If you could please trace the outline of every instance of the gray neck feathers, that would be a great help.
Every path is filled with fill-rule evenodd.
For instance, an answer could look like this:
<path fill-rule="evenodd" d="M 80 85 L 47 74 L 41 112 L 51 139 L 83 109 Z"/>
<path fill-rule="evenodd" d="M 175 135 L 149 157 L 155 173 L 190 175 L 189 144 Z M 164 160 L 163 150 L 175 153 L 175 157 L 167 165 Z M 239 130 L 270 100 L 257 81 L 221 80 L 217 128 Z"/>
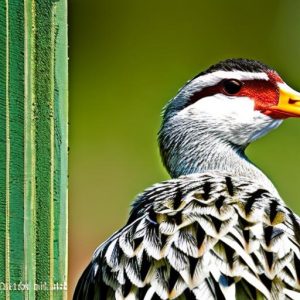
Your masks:
<path fill-rule="evenodd" d="M 162 159 L 171 177 L 178 177 L 182 175 L 197 173 L 201 173 L 209 171 L 219 171 L 228 173 L 234 176 L 240 176 L 248 178 L 257 183 L 261 183 L 264 188 L 272 192 L 278 196 L 278 192 L 272 183 L 265 174 L 249 161 L 244 153 L 244 147 L 233 145 L 224 140 L 211 130 L 203 128 L 199 128 L 192 126 L 187 126 L 183 123 L 178 126 L 172 122 L 166 122 L 162 127 L 159 134 L 159 140 Z"/>

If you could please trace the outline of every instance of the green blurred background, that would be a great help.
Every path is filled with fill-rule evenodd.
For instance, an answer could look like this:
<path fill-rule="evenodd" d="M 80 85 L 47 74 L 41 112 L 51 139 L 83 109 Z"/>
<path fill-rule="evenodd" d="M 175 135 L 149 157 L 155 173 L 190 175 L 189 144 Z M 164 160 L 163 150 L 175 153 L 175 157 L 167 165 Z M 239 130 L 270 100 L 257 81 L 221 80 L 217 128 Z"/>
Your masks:
<path fill-rule="evenodd" d="M 124 223 L 129 211 L 129 206 L 136 194 L 152 184 L 169 177 L 161 165 L 155 137 L 159 128 L 161 108 L 187 80 L 211 64 L 223 59 L 233 57 L 244 57 L 257 59 L 273 66 L 292 87 L 300 91 L 300 1 L 291 0 L 245 1 L 202 1 L 154 0 L 150 1 L 124 0 L 69 0 L 70 108 L 70 191 L 69 212 L 70 222 L 69 259 L 70 273 L 69 290 L 71 294 L 80 274 L 89 261 L 95 248 Z M 288 120 L 278 129 L 248 148 L 249 157 L 269 175 L 290 207 L 300 214 L 300 120 Z"/>

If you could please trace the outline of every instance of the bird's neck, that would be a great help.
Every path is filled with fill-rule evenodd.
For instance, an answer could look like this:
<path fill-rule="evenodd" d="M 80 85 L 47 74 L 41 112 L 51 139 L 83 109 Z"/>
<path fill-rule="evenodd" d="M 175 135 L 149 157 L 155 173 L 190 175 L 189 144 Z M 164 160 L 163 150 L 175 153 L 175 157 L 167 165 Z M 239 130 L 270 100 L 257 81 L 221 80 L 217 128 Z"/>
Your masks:
<path fill-rule="evenodd" d="M 168 167 L 171 177 L 178 177 L 183 175 L 213 171 L 217 171 L 248 178 L 254 182 L 259 183 L 271 192 L 278 196 L 279 196 L 277 190 L 267 176 L 253 164 L 247 158 L 242 147 L 232 145 L 216 137 L 212 138 L 202 136 L 202 138 L 199 137 L 194 141 L 187 143 L 183 143 L 182 149 L 177 149 L 176 153 L 170 153 L 173 157 L 171 162 Z"/>

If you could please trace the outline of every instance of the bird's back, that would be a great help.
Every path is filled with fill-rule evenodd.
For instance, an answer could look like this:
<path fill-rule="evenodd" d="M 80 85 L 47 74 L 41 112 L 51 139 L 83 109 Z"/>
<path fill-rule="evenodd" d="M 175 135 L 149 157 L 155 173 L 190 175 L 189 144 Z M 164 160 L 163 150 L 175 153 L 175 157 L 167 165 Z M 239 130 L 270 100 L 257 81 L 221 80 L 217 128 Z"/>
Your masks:
<path fill-rule="evenodd" d="M 244 178 L 236 178 L 224 173 L 211 173 L 189 175 L 157 184 L 143 192 L 133 204 L 133 208 L 127 224 L 97 249 L 91 262 L 77 284 L 74 299 L 216 299 L 300 299 L 300 219 L 286 207 L 282 201 L 256 183 Z"/>

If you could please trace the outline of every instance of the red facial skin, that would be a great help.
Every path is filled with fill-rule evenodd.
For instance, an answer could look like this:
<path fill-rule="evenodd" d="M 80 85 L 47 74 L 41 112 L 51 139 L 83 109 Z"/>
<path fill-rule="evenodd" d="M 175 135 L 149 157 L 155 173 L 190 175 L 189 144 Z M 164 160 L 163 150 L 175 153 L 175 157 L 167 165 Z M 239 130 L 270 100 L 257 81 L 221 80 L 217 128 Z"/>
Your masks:
<path fill-rule="evenodd" d="M 273 71 L 269 71 L 268 73 L 269 80 L 254 80 L 244 81 L 244 84 L 240 91 L 237 94 L 237 96 L 245 96 L 250 98 L 254 100 L 255 104 L 254 110 L 258 110 L 267 115 L 275 119 L 283 119 L 289 117 L 289 115 L 284 113 L 280 111 L 276 111 L 269 108 L 276 106 L 279 100 L 279 88 L 277 84 L 283 82 L 279 75 Z"/>
<path fill-rule="evenodd" d="M 296 116 L 290 113 L 277 110 L 277 111 L 273 108 L 274 109 L 263 111 L 261 111 L 265 114 L 273 118 L 274 119 L 287 119 L 285 118 Z M 283 81 L 279 75 L 274 71 L 269 71 L 267 73 L 270 80 L 276 86 L 277 92 L 277 97 L 275 105 L 277 105 L 279 100 L 279 89 L 277 83 L 283 83 Z"/>
<path fill-rule="evenodd" d="M 279 88 L 277 84 L 283 82 L 279 75 L 274 71 L 268 71 L 267 74 L 270 80 L 261 80 L 257 79 L 251 80 L 246 80 L 242 81 L 242 87 L 237 93 L 233 94 L 229 94 L 225 91 L 224 86 L 224 82 L 223 80 L 214 86 L 208 87 L 192 95 L 190 99 L 190 104 L 194 103 L 200 99 L 205 97 L 210 96 L 221 93 L 229 96 L 242 97 L 247 97 L 251 99 L 255 102 L 255 109 L 275 119 L 284 119 L 292 116 L 291 114 L 282 112 L 283 111 L 277 111 L 272 108 L 278 104 L 279 98 Z"/>

